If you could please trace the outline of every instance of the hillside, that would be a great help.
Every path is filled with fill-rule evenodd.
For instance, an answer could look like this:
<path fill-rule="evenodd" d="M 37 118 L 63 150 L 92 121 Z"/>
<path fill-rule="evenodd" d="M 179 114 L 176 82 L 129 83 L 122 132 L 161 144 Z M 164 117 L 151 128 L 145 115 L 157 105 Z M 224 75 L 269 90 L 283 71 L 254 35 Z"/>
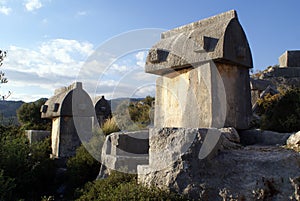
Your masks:
<path fill-rule="evenodd" d="M 22 101 L 0 101 L 0 113 L 2 120 L 9 119 L 16 119 L 16 112 L 19 107 L 25 102 Z"/>

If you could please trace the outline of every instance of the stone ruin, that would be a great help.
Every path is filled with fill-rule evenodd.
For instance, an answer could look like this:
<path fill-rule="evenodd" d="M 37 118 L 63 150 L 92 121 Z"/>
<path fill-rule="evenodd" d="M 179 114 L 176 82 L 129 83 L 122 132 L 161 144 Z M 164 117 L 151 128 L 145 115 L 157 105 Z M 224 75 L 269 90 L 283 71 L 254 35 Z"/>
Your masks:
<path fill-rule="evenodd" d="M 138 165 L 147 165 L 149 160 L 148 154 L 149 152 L 149 134 L 148 130 L 139 130 L 141 131 L 123 132 L 116 132 L 111 134 L 107 136 L 103 145 L 101 155 L 101 166 L 98 178 L 105 178 L 110 170 L 114 170 L 136 174 Z"/>
<path fill-rule="evenodd" d="M 204 158 L 211 156 L 211 153 L 215 153 L 214 147 L 219 147 L 221 136 L 221 132 L 216 128 L 231 127 L 239 129 L 247 129 L 252 115 L 251 108 L 249 77 L 249 69 L 253 67 L 251 53 L 246 36 L 239 22 L 235 11 L 231 11 L 193 23 L 162 33 L 161 39 L 149 52 L 145 68 L 146 72 L 161 75 L 157 78 L 156 87 L 155 114 L 154 127 L 149 132 L 149 165 L 137 167 L 141 183 L 151 180 L 166 182 L 169 178 L 158 179 L 156 174 L 152 172 L 162 171 L 180 158 L 192 145 L 200 149 L 206 137 L 212 145 L 206 148 L 206 152 L 201 155 L 200 150 L 194 155 Z"/>
<path fill-rule="evenodd" d="M 252 55 L 246 37 L 235 11 L 230 11 L 225 13 L 171 30 L 163 33 L 161 39 L 149 52 L 146 63 L 146 72 L 159 75 L 156 84 L 155 116 L 154 127 L 149 129 L 149 165 L 138 165 L 138 183 L 147 186 L 154 186 L 187 195 L 190 199 L 203 200 L 276 200 L 299 199 L 298 191 L 299 185 L 300 157 L 296 152 L 278 147 L 284 145 L 290 134 L 284 134 L 255 130 L 248 130 L 251 117 L 251 106 L 249 68 L 252 68 Z"/>
<path fill-rule="evenodd" d="M 92 122 L 94 115 L 94 109 L 92 101 L 87 93 L 83 90 L 81 82 L 76 82 L 69 86 L 55 90 L 54 96 L 48 99 L 45 104 L 41 108 L 41 118 L 47 118 L 52 119 L 52 130 L 51 135 L 52 157 L 64 159 L 75 155 L 76 148 L 81 145 L 81 141 L 79 136 L 90 136 L 92 132 Z"/>
<path fill-rule="evenodd" d="M 257 107 L 257 99 L 262 98 L 267 94 L 273 95 L 279 93 L 278 88 L 283 88 L 283 89 L 291 87 L 300 87 L 300 50 L 295 50 L 291 51 L 287 50 L 279 58 L 279 67 L 270 67 L 266 70 L 262 72 L 258 78 L 251 78 L 250 80 L 252 103 L 252 110 L 255 114 Z"/>
<path fill-rule="evenodd" d="M 104 96 L 101 96 L 101 98 L 97 98 L 99 99 L 95 102 L 95 110 L 98 123 L 100 127 L 102 127 L 105 121 L 110 118 L 112 117 L 111 105 L 110 101 L 106 100 Z"/>
<path fill-rule="evenodd" d="M 30 144 L 42 141 L 46 138 L 50 136 L 51 132 L 50 131 L 40 130 L 25 130 L 25 135 L 28 139 Z"/>
<path fill-rule="evenodd" d="M 215 127 L 232 126 L 238 129 L 247 129 L 252 115 L 251 110 L 249 76 L 249 69 L 253 67 L 251 52 L 249 46 L 246 36 L 239 22 L 235 11 L 230 11 L 219 15 L 193 23 L 162 33 L 161 39 L 149 52 L 146 63 L 146 72 L 161 76 L 156 81 L 155 117 L 154 124 L 155 127 L 187 127 L 191 128 L 206 127 Z"/>
<path fill-rule="evenodd" d="M 274 67 L 270 67 L 266 70 L 262 72 L 258 79 L 271 81 L 274 85 L 282 87 L 286 86 L 291 87 L 300 87 L 300 52 L 299 50 L 296 50 L 292 51 L 285 51 L 279 58 L 279 67 L 275 66 Z"/>
<path fill-rule="evenodd" d="M 289 51 L 285 51 L 279 58 L 279 66 L 280 68 L 295 67 L 300 67 L 300 52 L 299 50 L 295 50 L 291 51 L 287 50 Z"/>
<path fill-rule="evenodd" d="M 249 130 L 249 124 L 252 117 L 251 104 L 249 69 L 253 67 L 251 51 L 245 34 L 235 11 L 230 11 L 213 17 L 196 22 L 162 33 L 160 41 L 152 47 L 147 57 L 146 66 L 146 72 L 158 75 L 156 86 L 156 95 L 154 117 L 154 127 L 148 131 L 126 132 L 114 133 L 106 137 L 102 151 L 101 161 L 102 165 L 98 179 L 106 176 L 105 168 L 134 173 L 138 173 L 138 183 L 147 186 L 154 186 L 187 195 L 190 199 L 211 200 L 285 200 L 289 198 L 299 200 L 299 188 L 300 156 L 296 152 L 278 147 L 285 144 L 287 140 L 292 144 L 300 143 L 300 137 L 295 134 L 291 140 L 289 133 L 283 134 L 269 131 Z M 52 118 L 52 154 L 54 158 L 66 158 L 75 154 L 75 150 L 81 143 L 79 137 L 90 136 L 95 112 L 100 126 L 111 114 L 110 104 L 103 97 L 94 106 L 89 96 L 82 88 L 82 83 L 75 83 L 70 86 L 56 91 L 54 96 L 49 99 L 41 108 L 42 118 Z M 282 67 L 292 65 L 295 70 L 298 63 L 291 59 L 288 51 L 281 59 L 282 65 L 279 69 L 289 69 Z M 265 83 L 250 84 L 260 89 Z"/>

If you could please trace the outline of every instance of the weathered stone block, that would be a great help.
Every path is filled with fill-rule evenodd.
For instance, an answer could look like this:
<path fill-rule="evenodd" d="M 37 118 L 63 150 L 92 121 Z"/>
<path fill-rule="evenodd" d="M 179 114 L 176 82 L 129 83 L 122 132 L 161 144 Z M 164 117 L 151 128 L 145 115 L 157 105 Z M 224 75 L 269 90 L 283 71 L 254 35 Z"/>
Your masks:
<path fill-rule="evenodd" d="M 48 99 L 45 104 L 41 108 L 41 118 L 52 118 L 52 130 L 51 135 L 52 145 L 52 158 L 67 158 L 75 155 L 76 148 L 80 146 L 82 140 L 86 140 L 91 137 L 92 129 L 92 121 L 95 116 L 95 112 L 92 101 L 86 91 L 84 91 L 82 87 L 82 83 L 77 82 L 67 87 L 64 87 L 55 91 L 55 95 Z"/>
<path fill-rule="evenodd" d="M 295 50 L 291 51 L 287 51 L 282 54 L 279 58 L 279 63 L 280 67 L 300 67 L 300 50 Z"/>
<path fill-rule="evenodd" d="M 207 137 L 211 136 L 210 129 L 202 129 L 167 128 L 153 131 L 154 133 L 150 137 L 149 166 L 143 165 L 138 167 L 138 182 L 149 187 L 153 185 L 162 189 L 168 189 L 179 193 L 188 195 L 192 199 L 213 201 L 232 199 L 249 201 L 269 198 L 273 200 L 284 200 L 294 194 L 294 187 L 290 180 L 296 181 L 300 174 L 300 156 L 296 152 L 278 147 L 261 146 L 242 147 L 227 139 L 231 139 L 238 140 L 228 136 L 228 130 L 221 134 L 218 143 L 207 143 L 215 146 L 207 146 L 206 150 L 213 150 L 209 156 L 201 160 L 199 157 L 200 150 L 203 149 Z M 216 140 L 209 140 L 209 142 L 216 142 Z M 171 162 L 169 165 L 165 161 Z"/>
<path fill-rule="evenodd" d="M 107 136 L 103 145 L 101 157 L 101 161 L 102 165 L 111 170 L 116 170 L 124 172 L 137 173 L 137 166 L 149 163 L 148 153 L 149 149 L 149 134 L 148 130 L 144 130 L 140 131 L 127 132 L 125 133 L 121 132 L 113 133 Z M 99 178 L 103 178 L 102 171 L 99 176 Z"/>
<path fill-rule="evenodd" d="M 32 143 L 39 142 L 50 136 L 50 131 L 38 130 L 25 130 L 25 134 L 28 139 L 29 139 L 29 143 L 31 144 Z"/>
<path fill-rule="evenodd" d="M 230 11 L 216 16 L 193 23 L 162 33 L 161 39 L 149 52 L 146 63 L 145 72 L 161 75 L 157 80 L 154 126 L 159 128 L 166 127 L 183 127 L 187 128 L 210 127 L 220 128 L 230 126 L 240 129 L 247 129 L 252 115 L 249 79 L 249 68 L 252 68 L 252 57 L 248 42 L 244 32 L 239 22 L 235 11 Z"/>

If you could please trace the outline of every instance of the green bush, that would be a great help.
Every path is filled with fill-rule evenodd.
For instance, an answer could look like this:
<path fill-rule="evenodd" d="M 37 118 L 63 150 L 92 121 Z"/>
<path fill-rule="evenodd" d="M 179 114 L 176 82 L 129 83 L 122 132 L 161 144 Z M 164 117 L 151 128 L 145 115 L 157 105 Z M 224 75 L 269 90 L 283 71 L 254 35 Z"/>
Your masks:
<path fill-rule="evenodd" d="M 46 99 L 42 98 L 34 102 L 28 103 L 24 103 L 17 111 L 17 115 L 18 119 L 21 124 L 23 129 L 26 130 L 51 130 L 51 120 L 47 119 L 42 119 L 41 116 L 40 109 L 42 105 L 46 102 Z"/>
<path fill-rule="evenodd" d="M 75 156 L 68 159 L 67 164 L 67 185 L 69 189 L 68 191 L 71 192 L 76 188 L 80 187 L 83 185 L 87 182 L 96 179 L 100 169 L 100 163 L 87 151 L 83 145 L 81 145 L 81 146 L 77 148 Z"/>
<path fill-rule="evenodd" d="M 77 201 L 98 201 L 103 200 L 107 201 L 112 200 L 159 200 L 163 201 L 168 200 L 185 200 L 184 198 L 174 193 L 168 192 L 154 187 L 150 188 L 147 188 L 137 184 L 137 180 L 136 175 L 120 173 L 121 172 L 113 172 L 108 178 L 87 183 L 83 189 L 77 191 Z"/>
<path fill-rule="evenodd" d="M 150 123 L 150 115 L 149 115 L 152 104 L 152 103 L 154 100 L 154 98 L 150 96 L 147 96 L 146 98 L 141 101 L 133 103 L 130 103 L 129 108 L 129 113 L 132 120 L 136 123 L 138 123 L 142 125 L 146 125 Z"/>
<path fill-rule="evenodd" d="M 154 98 L 149 96 L 146 97 L 146 98 L 140 101 L 132 102 L 128 100 L 123 101 L 117 105 L 116 109 L 113 113 L 115 119 L 118 126 L 121 130 L 133 131 L 142 129 L 149 125 L 150 121 L 150 111 Z"/>
<path fill-rule="evenodd" d="M 16 187 L 15 181 L 14 179 L 4 175 L 4 170 L 1 170 L 0 168 L 0 200 L 4 200 L 2 201 L 8 200 L 12 200 L 13 198 L 13 193 Z"/>
<path fill-rule="evenodd" d="M 1 174 L 0 176 L 2 181 L 0 183 L 5 183 L 9 188 L 8 192 L 2 191 L 0 197 L 11 197 L 7 200 L 19 200 L 17 199 L 34 200 L 39 199 L 43 195 L 47 194 L 50 190 L 51 182 L 53 179 L 55 172 L 53 161 L 49 159 L 50 147 L 50 140 L 48 139 L 42 142 L 30 145 L 27 138 L 24 135 L 24 131 L 15 126 L 4 127 L 0 125 L 0 130 L 1 134 L 0 139 L 0 164 Z"/>
<path fill-rule="evenodd" d="M 279 132 L 294 132 L 300 130 L 300 88 L 296 89 L 290 89 L 279 94 L 273 95 L 275 96 L 268 95 L 258 101 L 259 109 L 259 115 L 261 115 L 261 129 L 267 130 L 271 130 Z"/>

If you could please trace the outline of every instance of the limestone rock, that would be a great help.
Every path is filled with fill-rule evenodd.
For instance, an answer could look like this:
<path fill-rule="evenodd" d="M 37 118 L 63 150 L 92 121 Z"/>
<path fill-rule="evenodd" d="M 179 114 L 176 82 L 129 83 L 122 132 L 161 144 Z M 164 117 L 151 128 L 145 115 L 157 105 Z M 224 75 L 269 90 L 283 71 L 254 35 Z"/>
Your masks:
<path fill-rule="evenodd" d="M 229 128 L 223 128 L 219 129 L 222 133 L 228 140 L 233 142 L 240 143 L 240 137 L 238 133 L 235 128 L 231 127 L 227 127 Z"/>
<path fill-rule="evenodd" d="M 291 135 L 287 140 L 287 146 L 292 149 L 299 150 L 300 150 L 300 131 L 299 131 L 296 133 Z"/>
<path fill-rule="evenodd" d="M 174 128 L 165 128 L 163 129 L 154 129 L 150 130 L 149 165 L 144 165 L 138 166 L 138 182 L 146 186 L 154 185 L 163 189 L 169 189 L 176 192 L 188 195 L 191 199 L 210 200 L 228 200 L 232 199 L 241 200 L 288 200 L 290 196 L 296 196 L 295 188 L 291 181 L 296 181 L 300 174 L 300 157 L 298 153 L 280 147 L 272 146 L 254 146 L 242 147 L 226 138 L 226 132 L 220 133 L 219 138 L 209 138 L 207 147 L 207 137 L 213 132 L 217 133 L 218 129 L 196 129 Z M 203 159 L 199 158 L 202 149 L 209 150 L 209 154 Z M 231 147 L 227 144 L 236 145 Z"/>
<path fill-rule="evenodd" d="M 252 129 L 254 130 L 250 130 L 240 131 L 239 133 L 241 141 L 241 144 L 246 145 L 252 145 L 256 144 L 261 145 L 285 145 L 287 140 L 291 134 L 292 133 L 281 133 L 270 131 L 265 131 L 258 129 Z"/>

